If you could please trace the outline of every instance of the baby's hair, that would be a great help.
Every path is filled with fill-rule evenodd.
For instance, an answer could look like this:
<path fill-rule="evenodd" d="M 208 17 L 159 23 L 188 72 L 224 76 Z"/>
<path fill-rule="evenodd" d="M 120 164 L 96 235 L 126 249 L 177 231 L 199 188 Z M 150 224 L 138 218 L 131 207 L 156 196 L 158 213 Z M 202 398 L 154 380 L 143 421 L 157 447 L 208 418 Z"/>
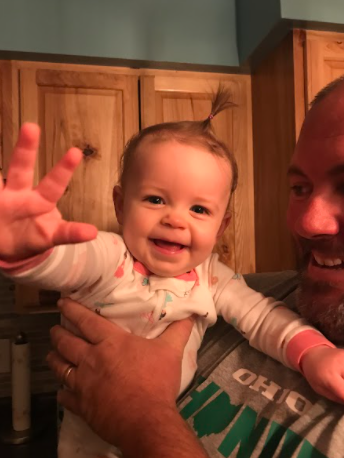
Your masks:
<path fill-rule="evenodd" d="M 200 146 L 217 156 L 223 157 L 229 161 L 232 171 L 232 176 L 231 195 L 236 189 L 238 178 L 238 170 L 236 161 L 233 154 L 224 142 L 218 139 L 215 135 L 211 125 L 212 119 L 220 112 L 234 105 L 231 101 L 231 92 L 222 85 L 220 85 L 212 101 L 211 111 L 208 117 L 202 121 L 190 121 L 170 122 L 162 123 L 150 126 L 142 130 L 132 137 L 126 145 L 121 158 L 119 182 L 123 190 L 129 174 L 131 165 L 136 151 L 142 142 L 149 137 L 149 142 L 161 142 L 171 140 L 175 140 L 183 144 L 195 145 Z"/>

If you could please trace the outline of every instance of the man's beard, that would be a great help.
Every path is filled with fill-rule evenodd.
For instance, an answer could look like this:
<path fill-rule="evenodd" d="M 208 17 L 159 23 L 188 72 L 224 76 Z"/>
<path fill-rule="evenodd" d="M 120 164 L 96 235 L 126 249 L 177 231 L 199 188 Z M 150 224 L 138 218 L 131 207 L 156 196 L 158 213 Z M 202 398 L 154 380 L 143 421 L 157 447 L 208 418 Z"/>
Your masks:
<path fill-rule="evenodd" d="M 300 247 L 303 253 L 300 270 L 300 284 L 297 294 L 296 306 L 299 313 L 326 336 L 330 340 L 335 344 L 344 345 L 344 285 L 338 285 L 320 281 L 315 281 L 307 276 L 307 270 L 311 257 L 311 248 L 317 249 L 324 253 L 324 243 L 317 241 L 312 242 L 304 239 L 299 241 Z M 342 249 L 337 251 L 342 253 Z M 333 245 L 332 248 L 330 252 L 333 252 Z"/>

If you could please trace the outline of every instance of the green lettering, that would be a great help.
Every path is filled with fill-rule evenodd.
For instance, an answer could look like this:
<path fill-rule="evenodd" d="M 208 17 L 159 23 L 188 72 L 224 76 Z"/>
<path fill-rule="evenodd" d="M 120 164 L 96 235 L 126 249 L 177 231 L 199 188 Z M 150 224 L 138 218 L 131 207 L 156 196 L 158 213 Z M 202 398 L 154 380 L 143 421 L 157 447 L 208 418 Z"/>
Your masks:
<path fill-rule="evenodd" d="M 257 416 L 256 412 L 249 407 L 246 406 L 232 428 L 228 433 L 219 448 L 219 452 L 224 456 L 227 457 L 232 453 L 236 446 L 240 443 L 240 447 L 236 458 L 249 458 L 252 454 L 259 440 L 263 433 L 268 422 L 268 420 L 264 418 L 261 419 L 256 427 L 255 426 Z"/>
<path fill-rule="evenodd" d="M 272 422 L 264 447 L 260 455 L 259 454 L 259 458 L 272 458 L 282 438 L 286 431 L 286 428 L 280 425 L 275 422 Z"/>
<path fill-rule="evenodd" d="M 305 440 L 302 445 L 301 449 L 298 455 L 298 458 L 326 458 L 326 456 L 313 447 L 307 440 Z"/>
<path fill-rule="evenodd" d="M 241 407 L 241 405 L 237 406 L 231 404 L 229 396 L 226 393 L 222 392 L 220 394 L 195 415 L 193 427 L 197 434 L 200 438 L 206 435 L 217 434 L 224 430 L 234 418 Z"/>
<path fill-rule="evenodd" d="M 209 399 L 220 389 L 213 381 L 203 389 L 203 390 L 199 392 L 194 390 L 190 395 L 192 399 L 188 404 L 184 406 L 180 413 L 182 417 L 186 420 L 192 415 Z"/>
<path fill-rule="evenodd" d="M 285 439 L 280 453 L 279 458 L 291 458 L 302 440 L 302 437 L 296 434 L 296 433 L 289 429 L 287 429 Z"/>

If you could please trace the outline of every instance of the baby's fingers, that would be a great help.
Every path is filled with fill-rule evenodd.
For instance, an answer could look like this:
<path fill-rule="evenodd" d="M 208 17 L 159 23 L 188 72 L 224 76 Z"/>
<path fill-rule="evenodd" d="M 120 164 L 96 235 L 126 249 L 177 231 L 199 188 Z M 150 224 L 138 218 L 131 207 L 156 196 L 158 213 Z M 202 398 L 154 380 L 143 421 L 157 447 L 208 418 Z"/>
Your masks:
<path fill-rule="evenodd" d="M 91 224 L 83 223 L 71 222 L 67 222 L 62 220 L 53 235 L 53 246 L 68 244 L 86 242 L 95 239 L 97 235 L 97 228 Z"/>
<path fill-rule="evenodd" d="M 35 166 L 35 161 L 39 143 L 40 130 L 37 124 L 30 123 L 25 123 L 21 128 L 18 140 L 12 154 L 7 177 L 6 188 L 13 190 L 18 190 L 31 189 L 33 181 Z"/>
<path fill-rule="evenodd" d="M 82 159 L 82 152 L 77 148 L 71 148 L 51 170 L 40 182 L 36 188 L 36 191 L 45 199 L 50 202 L 55 203 L 61 198 L 75 170 Z"/>
<path fill-rule="evenodd" d="M 323 385 L 320 395 L 321 394 L 325 396 L 329 399 L 335 402 L 339 403 L 344 404 L 344 379 L 339 375 L 333 375 L 333 376 L 329 382 Z"/>

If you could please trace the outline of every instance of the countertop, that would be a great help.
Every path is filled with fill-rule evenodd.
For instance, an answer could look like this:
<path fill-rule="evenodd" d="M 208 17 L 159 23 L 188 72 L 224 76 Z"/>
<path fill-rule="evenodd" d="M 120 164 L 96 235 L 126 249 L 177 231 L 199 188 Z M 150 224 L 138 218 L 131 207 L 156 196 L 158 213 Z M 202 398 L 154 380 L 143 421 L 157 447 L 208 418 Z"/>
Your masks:
<path fill-rule="evenodd" d="M 18 445 L 4 444 L 2 439 L 0 439 L 0 458 L 57 458 L 57 417 L 56 396 L 53 392 L 52 394 L 36 395 L 32 396 L 32 405 L 31 403 L 32 416 L 33 436 L 29 443 Z M 7 435 L 7 431 L 11 428 L 11 399 L 0 399 L 0 436 Z"/>

